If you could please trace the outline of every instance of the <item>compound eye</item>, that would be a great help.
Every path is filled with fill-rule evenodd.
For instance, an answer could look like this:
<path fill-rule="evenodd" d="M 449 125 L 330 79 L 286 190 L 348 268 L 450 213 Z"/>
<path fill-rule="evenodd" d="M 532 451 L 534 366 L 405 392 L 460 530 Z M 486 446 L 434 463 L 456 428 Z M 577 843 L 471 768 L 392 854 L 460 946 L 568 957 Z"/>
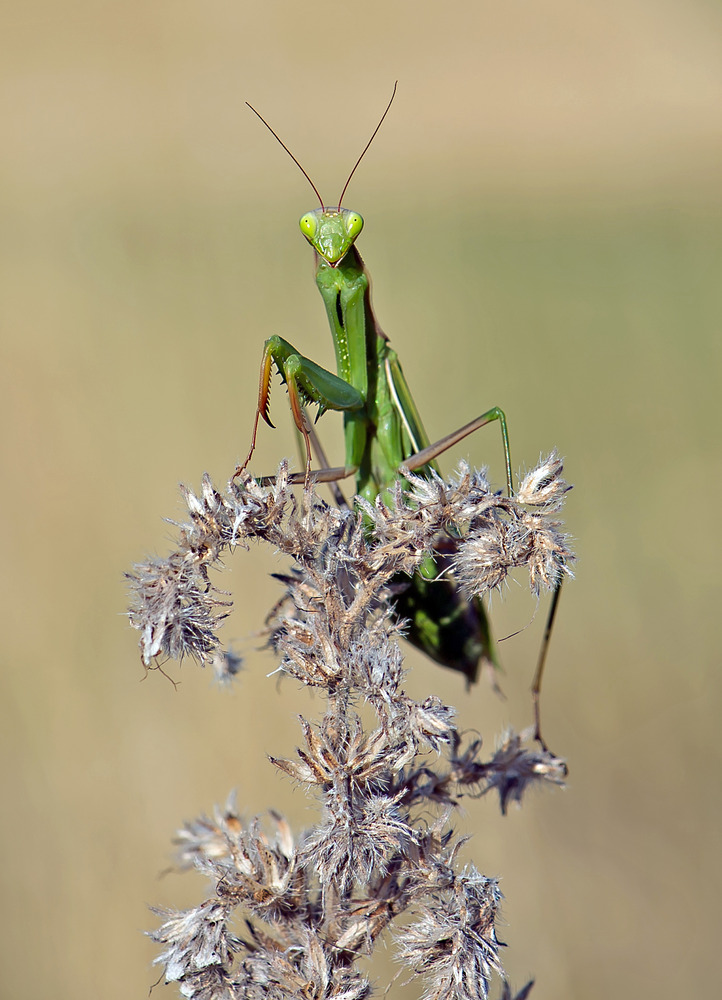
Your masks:
<path fill-rule="evenodd" d="M 317 219 L 315 213 L 309 212 L 302 216 L 299 222 L 300 229 L 304 236 L 310 241 L 312 241 L 316 235 L 318 226 Z"/>
<path fill-rule="evenodd" d="M 351 240 L 355 240 L 363 228 L 364 222 L 363 218 L 358 213 L 352 212 L 348 212 L 345 219 L 345 227 L 348 235 Z"/>

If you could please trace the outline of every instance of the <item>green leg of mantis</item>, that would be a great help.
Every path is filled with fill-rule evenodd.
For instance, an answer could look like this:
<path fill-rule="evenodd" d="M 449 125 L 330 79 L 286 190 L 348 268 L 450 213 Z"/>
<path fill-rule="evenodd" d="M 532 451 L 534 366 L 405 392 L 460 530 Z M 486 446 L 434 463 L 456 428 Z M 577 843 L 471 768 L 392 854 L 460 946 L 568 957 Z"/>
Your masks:
<path fill-rule="evenodd" d="M 553 593 L 551 603 L 546 622 L 544 634 L 531 690 L 533 702 L 535 728 L 534 739 L 540 743 L 544 750 L 550 750 L 542 737 L 541 725 L 540 697 L 544 668 L 563 582 L 562 578 Z"/>
<path fill-rule="evenodd" d="M 504 449 L 508 491 L 510 497 L 513 491 L 508 432 L 505 415 L 499 408 L 495 407 L 413 456 L 404 463 L 404 467 L 412 471 L 423 466 L 476 430 L 495 420 L 500 422 Z M 562 586 L 561 580 L 553 593 L 536 668 L 531 688 L 534 713 L 534 738 L 547 751 L 548 747 L 542 736 L 541 725 L 540 696 L 544 669 Z"/>
<path fill-rule="evenodd" d="M 440 455 L 472 433 L 484 426 L 494 421 L 499 421 L 501 430 L 505 460 L 505 468 L 507 484 L 507 492 L 510 497 L 513 492 L 513 484 L 507 423 L 504 412 L 499 407 L 494 407 L 435 443 L 416 453 L 408 459 L 402 465 L 412 471 L 427 465 Z"/>
<path fill-rule="evenodd" d="M 305 482 L 309 479 L 311 472 L 311 437 L 304 406 L 315 403 L 318 407 L 317 419 L 327 410 L 356 411 L 365 409 L 363 397 L 352 385 L 324 369 L 297 352 L 292 344 L 275 335 L 267 341 L 264 347 L 259 384 L 259 394 L 250 450 L 244 462 L 236 468 L 233 478 L 237 477 L 248 465 L 255 449 L 259 418 L 263 418 L 269 426 L 273 427 L 269 414 L 270 404 L 270 384 L 273 363 L 275 364 L 287 389 L 294 421 L 305 442 L 306 456 Z M 352 474 L 353 468 L 347 474 Z"/>

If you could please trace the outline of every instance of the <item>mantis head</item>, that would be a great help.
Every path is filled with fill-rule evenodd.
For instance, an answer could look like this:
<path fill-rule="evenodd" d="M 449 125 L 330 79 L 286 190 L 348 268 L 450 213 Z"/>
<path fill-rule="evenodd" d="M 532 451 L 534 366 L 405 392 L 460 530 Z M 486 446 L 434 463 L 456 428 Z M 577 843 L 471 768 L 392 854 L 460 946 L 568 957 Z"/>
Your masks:
<path fill-rule="evenodd" d="M 351 248 L 363 227 L 363 219 L 358 213 L 342 208 L 343 199 L 350 182 L 390 109 L 396 93 L 398 80 L 394 86 L 391 98 L 375 129 L 350 173 L 342 191 L 336 208 L 324 207 L 324 203 L 316 186 L 303 166 L 274 130 L 253 106 L 246 102 L 248 106 L 272 134 L 298 167 L 306 178 L 319 200 L 320 208 L 305 214 L 300 220 L 300 227 L 303 234 L 319 255 L 332 267 L 336 267 Z"/>
<path fill-rule="evenodd" d="M 314 210 L 303 215 L 299 222 L 300 230 L 319 255 L 334 268 L 348 252 L 363 228 L 364 222 L 362 217 L 357 213 L 348 209 L 325 207 Z"/>

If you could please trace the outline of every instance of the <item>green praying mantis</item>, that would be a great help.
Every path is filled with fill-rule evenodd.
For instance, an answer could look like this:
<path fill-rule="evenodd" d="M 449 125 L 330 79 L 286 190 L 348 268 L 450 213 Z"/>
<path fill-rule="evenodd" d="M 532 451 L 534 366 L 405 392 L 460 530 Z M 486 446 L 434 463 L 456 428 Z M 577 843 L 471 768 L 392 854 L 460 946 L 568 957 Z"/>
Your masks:
<path fill-rule="evenodd" d="M 390 110 L 396 91 L 395 85 L 389 104 L 350 173 L 336 207 L 326 207 L 314 183 L 294 155 L 256 109 L 248 105 L 299 167 L 314 191 L 321 207 L 301 216 L 300 230 L 315 251 L 316 281 L 325 305 L 336 355 L 337 375 L 319 366 L 278 335 L 272 337 L 264 344 L 257 407 L 250 448 L 245 461 L 235 470 L 234 479 L 248 466 L 254 451 L 260 418 L 273 427 L 269 414 L 270 387 L 274 364 L 286 386 L 294 422 L 306 446 L 306 482 L 311 473 L 312 443 L 318 452 L 317 437 L 309 424 L 303 407 L 316 404 L 319 416 L 331 409 L 344 414 L 345 467 L 313 473 L 316 480 L 329 482 L 354 474 L 356 493 L 372 502 L 398 479 L 401 466 L 425 476 L 438 469 L 434 459 L 463 438 L 489 423 L 497 422 L 501 430 L 508 494 L 513 490 L 508 428 L 504 412 L 495 406 L 435 444 L 430 443 L 395 351 L 378 323 L 371 304 L 369 276 L 355 244 L 365 222 L 359 214 L 342 206 L 350 181 Z M 444 571 L 444 555 L 441 547 L 402 588 L 396 604 L 397 615 L 409 621 L 407 639 L 438 663 L 463 674 L 469 683 L 476 681 L 480 668 L 498 666 L 485 608 L 480 598 L 467 599 Z M 555 591 L 533 687 L 537 739 L 542 743 L 539 716 L 539 694 L 544 661 L 559 591 Z"/>

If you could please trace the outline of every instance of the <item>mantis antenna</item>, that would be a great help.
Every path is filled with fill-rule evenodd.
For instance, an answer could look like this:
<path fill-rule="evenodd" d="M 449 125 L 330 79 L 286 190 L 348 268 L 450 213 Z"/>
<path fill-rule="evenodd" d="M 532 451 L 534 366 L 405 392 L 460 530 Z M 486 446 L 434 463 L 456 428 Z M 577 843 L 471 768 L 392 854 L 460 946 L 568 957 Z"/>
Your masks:
<path fill-rule="evenodd" d="M 311 186 L 319 201 L 321 209 L 326 208 L 323 200 L 315 184 L 303 166 L 276 132 L 265 119 L 249 102 L 244 102 L 266 127 L 298 167 Z M 375 129 L 351 171 L 342 190 L 337 209 L 341 209 L 343 198 L 353 176 L 373 141 L 389 111 L 397 92 L 398 81 L 396 81 L 388 104 Z"/>
<path fill-rule="evenodd" d="M 317 188 L 307 172 L 295 156 L 270 125 L 263 117 L 249 102 L 245 102 L 250 109 L 261 121 L 267 128 L 282 147 L 288 154 L 301 171 L 310 184 L 318 199 L 322 210 L 325 206 L 323 200 Z"/>
<path fill-rule="evenodd" d="M 355 172 L 365 155 L 379 130 L 391 107 L 397 91 L 398 82 L 396 80 L 390 100 L 384 112 L 375 129 L 351 171 L 341 193 L 338 204 L 339 211 L 342 205 L 343 199 L 350 182 Z"/>

